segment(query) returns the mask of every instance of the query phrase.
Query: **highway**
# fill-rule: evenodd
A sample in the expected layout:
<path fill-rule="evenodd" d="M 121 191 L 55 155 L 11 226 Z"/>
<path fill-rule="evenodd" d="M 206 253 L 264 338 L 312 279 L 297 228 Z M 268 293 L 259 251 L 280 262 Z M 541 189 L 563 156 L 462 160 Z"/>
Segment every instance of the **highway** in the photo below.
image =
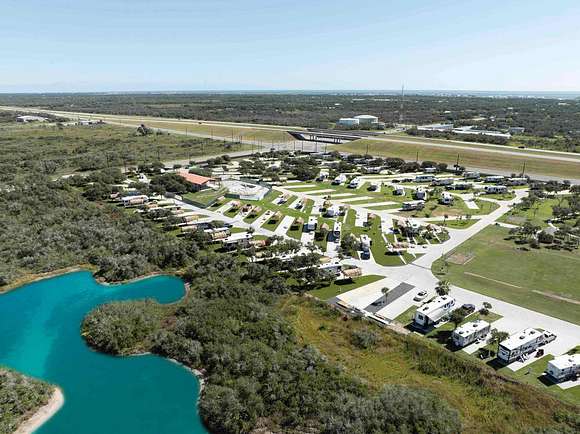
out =
<path fill-rule="evenodd" d="M 544 175 L 534 174 L 532 178 L 547 181 L 552 180 L 561 181 L 566 179 L 575 184 L 580 184 L 580 155 L 558 151 L 547 150 L 507 148 L 501 145 L 483 144 L 453 140 L 443 142 L 417 138 L 410 138 L 385 134 L 377 136 L 369 136 L 365 139 L 382 142 L 426 146 L 424 147 L 446 148 L 461 151 L 488 153 L 509 157 L 523 157 L 558 162 L 579 163 L 578 177 L 560 177 L 556 175 Z M 51 110 L 29 107 L 0 106 L 1 110 L 50 114 L 75 120 L 79 118 L 101 120 L 110 124 L 128 127 L 135 127 L 138 123 L 159 122 L 165 124 L 173 124 L 182 128 L 188 125 L 193 127 L 202 125 L 259 131 L 281 132 L 290 129 L 304 129 L 301 127 L 214 121 L 151 117 L 145 116 L 111 115 L 106 114 Z M 325 149 L 332 150 L 333 146 L 325 143 L 301 142 L 292 141 L 289 136 L 288 141 L 271 141 L 251 139 L 239 139 L 228 135 L 210 134 L 179 129 L 153 127 L 173 134 L 184 134 L 191 136 L 239 142 L 256 146 L 255 151 L 274 149 L 281 150 L 293 150 L 316 151 Z M 484 172 L 490 172 L 489 168 L 482 168 L 470 165 L 466 169 Z M 493 170 L 493 174 L 510 175 L 512 171 Z M 361 153 L 364 151 L 361 145 Z"/>

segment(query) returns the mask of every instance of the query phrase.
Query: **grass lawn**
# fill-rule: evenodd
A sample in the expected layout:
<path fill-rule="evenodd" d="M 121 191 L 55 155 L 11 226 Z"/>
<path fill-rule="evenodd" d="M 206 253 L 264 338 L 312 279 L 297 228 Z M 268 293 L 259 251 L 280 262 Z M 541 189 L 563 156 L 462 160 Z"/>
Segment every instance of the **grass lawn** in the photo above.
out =
<path fill-rule="evenodd" d="M 562 389 L 556 384 L 547 379 L 543 374 L 547 366 L 547 363 L 554 358 L 552 355 L 547 355 L 522 368 L 519 370 L 514 372 L 507 367 L 502 368 L 498 371 L 507 376 L 515 378 L 520 381 L 537 387 L 545 390 L 553 394 L 563 400 L 566 400 L 577 405 L 580 405 L 580 383 L 576 386 L 572 388 L 564 390 Z"/>
<path fill-rule="evenodd" d="M 562 206 L 567 206 L 567 200 L 548 198 L 540 200 L 531 208 L 526 209 L 519 207 L 514 207 L 511 211 L 500 218 L 499 221 L 517 225 L 522 225 L 527 219 L 535 225 L 542 227 L 548 227 L 547 220 L 553 218 L 552 207 L 562 203 Z"/>
<path fill-rule="evenodd" d="M 428 332 L 425 336 L 443 345 L 447 344 L 456 326 L 451 322 L 446 322 L 440 326 Z M 483 315 L 476 311 L 468 316 L 462 321 L 460 325 L 473 321 L 480 319 L 491 323 L 498 320 L 503 316 L 490 311 L 487 315 Z"/>
<path fill-rule="evenodd" d="M 192 193 L 188 193 L 182 196 L 186 200 L 194 203 L 201 207 L 207 208 L 213 202 L 218 198 L 225 195 L 227 192 L 227 188 L 221 188 L 217 190 L 207 189 Z"/>
<path fill-rule="evenodd" d="M 580 325 L 579 305 L 572 302 L 556 298 L 561 297 L 580 302 L 580 251 L 569 252 L 552 250 L 544 248 L 527 251 L 519 250 L 513 241 L 507 240 L 509 229 L 493 226 L 485 229 L 447 255 L 448 270 L 443 267 L 443 259 L 436 261 L 432 268 L 434 273 L 456 285 Z M 461 256 L 464 258 L 473 256 L 471 260 L 461 265 L 452 262 Z"/>
<path fill-rule="evenodd" d="M 444 223 L 445 222 L 437 222 L 438 225 L 444 227 L 455 229 L 466 229 L 470 227 L 474 224 L 479 220 L 473 219 L 462 219 L 460 220 L 448 220 Z"/>
<path fill-rule="evenodd" d="M 430 198 L 425 204 L 425 209 L 418 211 L 402 211 L 397 214 L 404 216 L 410 216 L 419 218 L 428 217 L 455 216 L 478 215 L 486 215 L 497 209 L 500 206 L 490 201 L 478 200 L 476 202 L 479 207 L 478 209 L 472 209 L 468 208 L 464 201 L 457 197 L 456 196 L 453 205 L 445 205 L 439 204 L 436 198 Z"/>
<path fill-rule="evenodd" d="M 552 417 L 555 410 L 565 405 L 556 399 L 532 387 L 507 381 L 488 367 L 470 358 L 456 355 L 421 337 L 399 334 L 388 329 L 382 329 L 366 321 L 342 320 L 340 315 L 321 302 L 317 303 L 304 297 L 289 296 L 285 298 L 277 308 L 292 324 L 300 343 L 313 346 L 332 363 L 338 363 L 347 374 L 357 377 L 377 392 L 386 384 L 399 384 L 427 389 L 459 411 L 462 422 L 462 432 L 469 434 L 505 433 L 512 434 L 525 432 L 534 426 L 554 425 Z M 365 328 L 377 334 L 378 342 L 374 348 L 362 351 L 352 343 L 352 332 Z"/>
<path fill-rule="evenodd" d="M 323 300 L 328 300 L 338 295 L 385 278 L 384 276 L 372 275 L 367 276 L 361 276 L 351 281 L 335 282 L 330 285 L 308 292 L 312 295 Z"/>
<path fill-rule="evenodd" d="M 405 311 L 396 317 L 394 320 L 402 324 L 406 325 L 412 322 L 414 318 L 415 313 L 418 307 L 414 305 L 410 307 Z"/>
<path fill-rule="evenodd" d="M 461 149 L 432 145 L 426 146 L 422 144 L 407 143 L 409 138 L 402 138 L 405 142 L 399 141 L 393 136 L 394 140 L 389 142 L 370 139 L 362 139 L 338 145 L 332 146 L 332 150 L 359 153 L 366 148 L 367 142 L 369 147 L 369 153 L 374 156 L 402 158 L 409 161 L 414 161 L 417 157 L 421 160 L 427 160 L 445 163 L 452 165 L 456 163 L 458 154 L 460 154 L 460 164 L 471 167 L 475 167 L 492 172 L 499 170 L 508 172 L 519 173 L 525 162 L 527 174 L 549 175 L 567 178 L 577 178 L 580 171 L 580 157 L 577 162 L 573 161 L 561 161 L 529 157 L 525 151 L 517 153 L 522 155 L 510 155 L 493 152 L 486 152 L 485 147 L 475 145 L 461 144 L 462 148 L 477 147 L 477 150 Z M 514 148 L 508 148 L 510 152 L 514 152 Z M 430 141 L 424 139 L 420 141 Z"/>

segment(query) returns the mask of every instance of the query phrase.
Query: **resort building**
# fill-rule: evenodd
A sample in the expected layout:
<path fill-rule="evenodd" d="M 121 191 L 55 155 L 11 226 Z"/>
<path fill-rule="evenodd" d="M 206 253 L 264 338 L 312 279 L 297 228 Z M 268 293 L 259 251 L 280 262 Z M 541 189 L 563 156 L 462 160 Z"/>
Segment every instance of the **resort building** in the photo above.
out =
<path fill-rule="evenodd" d="M 187 172 L 189 171 L 185 169 L 181 169 L 177 171 L 178 175 L 185 179 L 189 183 L 193 186 L 195 191 L 199 191 L 213 186 L 213 179 L 208 177 L 203 176 Z"/>
<path fill-rule="evenodd" d="M 456 329 L 454 331 L 452 335 L 453 344 L 457 347 L 464 347 L 488 335 L 490 331 L 490 325 L 488 322 L 481 320 L 476 320 L 462 325 Z"/>

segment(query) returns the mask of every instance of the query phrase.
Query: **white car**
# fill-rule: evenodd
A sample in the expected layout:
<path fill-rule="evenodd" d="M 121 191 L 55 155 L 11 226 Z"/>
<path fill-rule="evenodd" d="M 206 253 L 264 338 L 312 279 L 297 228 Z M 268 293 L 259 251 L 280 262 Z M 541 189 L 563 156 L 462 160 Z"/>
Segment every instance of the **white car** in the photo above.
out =
<path fill-rule="evenodd" d="M 427 292 L 426 290 L 422 290 L 418 292 L 413 299 L 415 301 L 420 301 L 424 300 L 427 296 Z"/>

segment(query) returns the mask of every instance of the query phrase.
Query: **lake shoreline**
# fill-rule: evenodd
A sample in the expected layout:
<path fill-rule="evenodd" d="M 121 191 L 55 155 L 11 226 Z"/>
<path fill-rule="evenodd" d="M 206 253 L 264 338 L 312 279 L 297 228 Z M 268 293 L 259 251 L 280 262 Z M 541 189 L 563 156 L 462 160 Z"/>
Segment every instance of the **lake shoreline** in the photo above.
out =
<path fill-rule="evenodd" d="M 179 277 L 175 274 L 161 271 L 155 271 L 129 279 L 120 281 L 108 282 L 101 277 L 99 278 L 95 277 L 96 267 L 84 264 L 81 264 L 44 273 L 37 273 L 28 275 L 21 278 L 12 283 L 0 288 L 0 295 L 6 294 L 12 291 L 29 284 L 52 278 L 57 277 L 71 273 L 82 271 L 87 271 L 91 272 L 93 278 L 98 284 L 106 286 L 114 286 L 132 283 L 152 277 L 165 275 Z"/>
<path fill-rule="evenodd" d="M 57 413 L 64 403 L 64 395 L 61 389 L 55 386 L 53 393 L 49 399 L 48 403 L 36 410 L 36 412 L 29 418 L 21 424 L 13 434 L 32 434 L 37 430 L 53 416 Z"/>

